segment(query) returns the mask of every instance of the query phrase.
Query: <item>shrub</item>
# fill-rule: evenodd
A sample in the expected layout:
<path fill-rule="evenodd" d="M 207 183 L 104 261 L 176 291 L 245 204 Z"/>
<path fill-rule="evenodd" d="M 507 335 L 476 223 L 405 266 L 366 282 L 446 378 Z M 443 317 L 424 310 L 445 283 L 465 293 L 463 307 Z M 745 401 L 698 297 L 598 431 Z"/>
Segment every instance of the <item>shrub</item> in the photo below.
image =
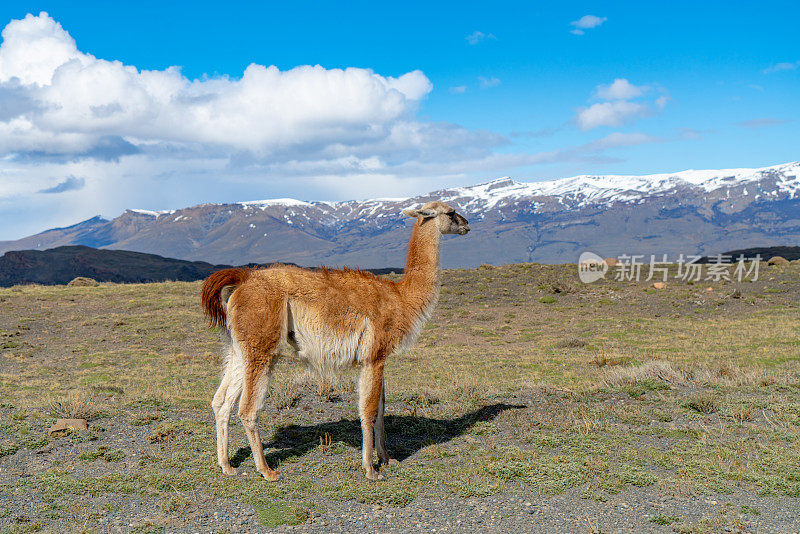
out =
<path fill-rule="evenodd" d="M 686 407 L 703 414 L 710 414 L 718 410 L 718 403 L 715 395 L 711 394 L 699 394 L 690 399 Z"/>

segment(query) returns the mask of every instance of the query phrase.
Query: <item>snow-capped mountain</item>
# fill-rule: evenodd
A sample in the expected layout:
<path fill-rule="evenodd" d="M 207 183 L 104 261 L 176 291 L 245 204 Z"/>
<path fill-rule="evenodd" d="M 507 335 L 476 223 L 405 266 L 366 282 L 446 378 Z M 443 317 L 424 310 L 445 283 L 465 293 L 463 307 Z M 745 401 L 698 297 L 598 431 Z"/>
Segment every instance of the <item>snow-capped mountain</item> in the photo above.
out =
<path fill-rule="evenodd" d="M 745 185 L 753 184 L 756 195 L 767 195 L 776 198 L 782 194 L 796 195 L 800 189 L 800 162 L 755 169 L 691 170 L 670 174 L 659 174 L 639 176 L 605 175 L 583 175 L 570 178 L 534 183 L 521 183 L 505 178 L 470 187 L 455 189 L 451 200 L 469 199 L 476 210 L 486 210 L 519 200 L 537 197 L 558 197 L 563 205 L 571 208 L 602 204 L 612 204 L 620 202 L 636 202 L 648 197 L 663 195 L 684 190 L 708 193 L 741 185 L 745 186 L 742 192 L 743 196 L 750 195 Z M 766 180 L 767 190 L 762 190 L 759 185 Z"/>
<path fill-rule="evenodd" d="M 632 254 L 709 254 L 753 246 L 800 244 L 800 162 L 762 168 L 689 171 L 643 176 L 581 176 L 544 182 L 522 183 L 505 177 L 474 186 L 440 190 L 416 197 L 337 202 L 276 199 L 225 204 L 209 204 L 161 212 L 133 209 L 110 221 L 97 217 L 67 228 L 55 229 L 13 242 L 0 242 L 0 251 L 77 244 L 154 253 L 177 258 L 232 264 L 284 261 L 307 265 L 332 264 L 371 267 L 403 266 L 410 222 L 399 215 L 403 208 L 437 199 L 450 203 L 469 219 L 473 230 L 466 239 L 445 240 L 442 264 L 449 267 L 520 261 L 571 262 L 586 249 L 605 255 Z"/>

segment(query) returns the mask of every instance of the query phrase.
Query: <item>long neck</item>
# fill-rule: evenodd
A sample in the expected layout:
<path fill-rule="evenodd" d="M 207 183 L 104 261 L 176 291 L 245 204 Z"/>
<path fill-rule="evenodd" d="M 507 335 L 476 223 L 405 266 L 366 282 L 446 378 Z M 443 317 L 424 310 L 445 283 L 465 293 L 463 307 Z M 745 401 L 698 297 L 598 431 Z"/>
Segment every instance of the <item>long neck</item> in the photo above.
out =
<path fill-rule="evenodd" d="M 435 220 L 419 218 L 415 224 L 409 244 L 404 277 L 400 283 L 406 295 L 426 306 L 436 297 L 439 279 L 439 250 L 441 235 Z"/>

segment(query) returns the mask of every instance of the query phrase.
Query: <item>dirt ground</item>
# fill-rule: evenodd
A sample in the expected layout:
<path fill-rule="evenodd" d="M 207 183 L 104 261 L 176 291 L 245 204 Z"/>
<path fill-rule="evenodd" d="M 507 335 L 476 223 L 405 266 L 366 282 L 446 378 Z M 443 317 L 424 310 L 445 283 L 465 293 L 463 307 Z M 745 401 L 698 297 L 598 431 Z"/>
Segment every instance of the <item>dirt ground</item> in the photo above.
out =
<path fill-rule="evenodd" d="M 517 265 L 443 271 L 440 305 L 414 349 L 386 364 L 388 451 L 400 464 L 380 467 L 387 479 L 370 483 L 360 468 L 360 435 L 353 372 L 334 384 L 318 384 L 288 357 L 278 366 L 261 424 L 268 464 L 281 470 L 284 479 L 272 484 L 258 477 L 243 429 L 234 416 L 231 434 L 232 462 L 240 474 L 227 478 L 216 467 L 213 415 L 209 403 L 219 380 L 220 333 L 208 329 L 199 309 L 199 283 L 103 284 L 97 287 L 19 286 L 0 290 L 0 529 L 5 532 L 343 532 L 379 531 L 396 532 L 800 532 L 800 315 L 800 266 L 762 267 L 758 281 L 683 282 L 671 274 L 665 289 L 654 289 L 651 282 L 602 280 L 588 285 L 578 282 L 576 266 Z M 58 416 L 88 418 L 89 429 L 52 437 L 46 432 Z"/>

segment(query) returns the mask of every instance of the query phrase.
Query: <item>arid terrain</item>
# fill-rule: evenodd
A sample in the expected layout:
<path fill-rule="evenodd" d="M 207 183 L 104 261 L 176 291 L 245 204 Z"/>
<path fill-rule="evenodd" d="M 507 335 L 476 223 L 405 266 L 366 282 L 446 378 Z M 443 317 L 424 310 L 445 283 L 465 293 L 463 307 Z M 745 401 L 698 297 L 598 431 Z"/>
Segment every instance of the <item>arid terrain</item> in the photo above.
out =
<path fill-rule="evenodd" d="M 257 475 L 241 424 L 233 417 L 231 450 L 240 474 L 227 478 L 216 466 L 211 398 L 218 383 L 220 334 L 207 328 L 199 306 L 200 283 L 102 284 L 96 287 L 20 286 L 0 290 L 0 529 L 4 532 L 250 532 L 255 531 L 386 532 L 800 532 L 800 265 L 762 266 L 759 281 L 689 283 L 670 278 L 665 289 L 653 289 L 651 281 L 579 283 L 575 265 L 522 264 L 443 272 L 440 304 L 415 348 L 387 362 L 387 431 L 389 452 L 400 464 L 381 467 L 385 481 L 366 481 L 360 465 L 360 435 L 353 372 L 335 384 L 318 384 L 287 358 L 278 366 L 261 424 L 268 464 L 281 470 L 283 480 L 270 484 Z M 89 429 L 49 437 L 48 428 L 60 417 L 86 417 Z"/>

